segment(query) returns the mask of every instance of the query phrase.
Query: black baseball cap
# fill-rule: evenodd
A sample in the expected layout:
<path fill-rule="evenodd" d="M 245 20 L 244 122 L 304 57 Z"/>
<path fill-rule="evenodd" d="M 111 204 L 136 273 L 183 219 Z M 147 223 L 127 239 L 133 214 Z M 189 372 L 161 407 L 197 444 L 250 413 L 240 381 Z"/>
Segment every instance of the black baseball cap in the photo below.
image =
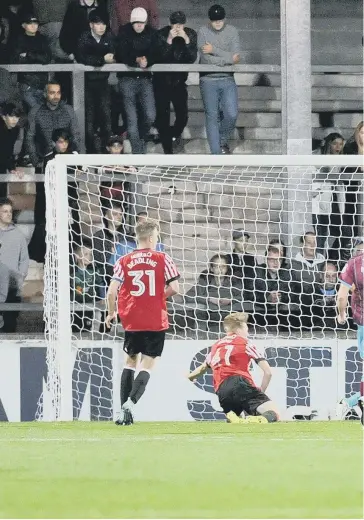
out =
<path fill-rule="evenodd" d="M 218 4 L 213 4 L 215 5 L 211 6 L 208 12 L 208 16 L 211 22 L 212 21 L 218 21 L 223 20 L 226 18 L 226 14 L 225 10 L 222 6 Z"/>
<path fill-rule="evenodd" d="M 117 135 L 113 135 L 109 137 L 107 141 L 106 146 L 109 147 L 113 146 L 114 144 L 118 144 L 123 145 L 123 139 L 121 136 Z"/>
<path fill-rule="evenodd" d="M 23 15 L 22 19 L 22 23 L 28 24 L 35 23 L 39 24 L 39 20 L 35 15 L 30 13 L 27 13 Z"/>
<path fill-rule="evenodd" d="M 170 14 L 170 21 L 171 25 L 178 24 L 185 24 L 186 22 L 186 16 L 184 12 L 182 11 L 176 11 Z"/>
<path fill-rule="evenodd" d="M 106 25 L 108 24 L 108 16 L 106 12 L 102 9 L 96 8 L 91 11 L 88 18 L 90 23 L 102 23 Z"/>
<path fill-rule="evenodd" d="M 249 233 L 242 229 L 238 230 L 234 230 L 232 236 L 232 237 L 234 241 L 239 240 L 245 237 L 245 238 L 249 239 L 250 237 Z"/>
<path fill-rule="evenodd" d="M 0 109 L 0 112 L 2 116 L 11 116 L 20 117 L 22 113 L 21 109 L 16 104 L 9 102 L 3 104 Z"/>

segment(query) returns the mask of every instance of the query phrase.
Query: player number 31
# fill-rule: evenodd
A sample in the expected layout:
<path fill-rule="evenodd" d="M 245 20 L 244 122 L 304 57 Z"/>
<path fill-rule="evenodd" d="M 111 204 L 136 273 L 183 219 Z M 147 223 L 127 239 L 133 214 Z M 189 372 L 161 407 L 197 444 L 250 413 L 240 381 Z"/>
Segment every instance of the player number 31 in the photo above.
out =
<path fill-rule="evenodd" d="M 148 290 L 149 292 L 149 296 L 155 296 L 155 271 L 151 270 L 136 270 L 130 271 L 127 274 L 133 278 L 132 283 L 138 289 L 130 291 L 130 294 L 134 296 L 141 296 Z M 142 279 L 145 273 L 149 280 L 148 283 L 148 288 Z"/>

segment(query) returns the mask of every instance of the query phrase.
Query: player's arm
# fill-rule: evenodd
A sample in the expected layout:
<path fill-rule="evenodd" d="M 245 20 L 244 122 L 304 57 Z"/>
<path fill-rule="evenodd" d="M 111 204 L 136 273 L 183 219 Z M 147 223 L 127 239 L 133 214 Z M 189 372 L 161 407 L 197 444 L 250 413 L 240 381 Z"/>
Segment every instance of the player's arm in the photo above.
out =
<path fill-rule="evenodd" d="M 179 283 L 177 279 L 170 282 L 169 283 L 166 287 L 165 290 L 165 297 L 168 298 L 175 295 L 179 293 Z"/>
<path fill-rule="evenodd" d="M 180 276 L 179 272 L 173 260 L 168 254 L 164 253 L 165 262 L 165 266 L 164 273 L 166 286 L 165 289 L 165 298 L 178 294 L 179 290 L 179 285 L 178 280 Z"/>
<path fill-rule="evenodd" d="M 116 317 L 116 305 L 117 295 L 121 284 L 120 280 L 112 279 L 107 293 L 107 304 L 108 314 L 106 318 L 106 325 L 109 329 L 111 327 L 111 323 Z"/>
<path fill-rule="evenodd" d="M 267 360 L 265 359 L 260 359 L 257 363 L 260 368 L 263 372 L 263 376 L 261 386 L 261 391 L 264 392 L 266 391 L 268 387 L 272 377 L 272 373 L 271 368 Z"/>
<path fill-rule="evenodd" d="M 203 363 L 197 368 L 193 371 L 188 374 L 188 376 L 187 376 L 190 381 L 194 381 L 195 379 L 201 375 L 202 375 L 208 370 L 209 366 L 206 361 Z"/>
<path fill-rule="evenodd" d="M 346 312 L 348 304 L 348 300 L 349 294 L 351 287 L 350 285 L 342 281 L 341 282 L 340 287 L 337 296 L 337 300 L 338 320 L 339 324 L 345 324 L 347 317 L 347 312 Z"/>

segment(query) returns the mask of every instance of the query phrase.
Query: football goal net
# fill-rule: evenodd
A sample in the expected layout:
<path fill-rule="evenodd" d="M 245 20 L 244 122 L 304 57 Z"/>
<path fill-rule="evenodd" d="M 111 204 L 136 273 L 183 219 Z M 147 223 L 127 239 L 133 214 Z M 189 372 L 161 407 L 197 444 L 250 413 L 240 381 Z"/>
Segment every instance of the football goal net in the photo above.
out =
<path fill-rule="evenodd" d="M 363 233 L 363 181 L 362 158 L 357 156 L 269 156 L 58 155 L 47 167 L 45 178 L 47 242 L 44 288 L 48 375 L 37 417 L 49 420 L 81 418 L 85 395 L 91 394 L 91 417 L 97 419 L 111 419 L 118 399 L 118 389 L 122 358 L 122 327 L 117 322 L 109 331 L 105 325 L 107 289 L 117 260 L 137 247 L 134 230 L 137 222 L 147 218 L 157 219 L 160 225 L 159 250 L 165 251 L 174 259 L 181 273 L 180 293 L 167 302 L 170 323 L 167 338 L 174 341 L 201 341 L 206 346 L 221 335 L 223 318 L 231 312 L 242 311 L 249 313 L 249 330 L 253 338 L 266 338 L 268 347 L 270 338 L 304 338 L 308 341 L 326 337 L 350 337 L 355 334 L 355 326 L 350 318 L 345 326 L 339 326 L 336 320 L 335 298 L 339 274 L 346 262 L 358 250 Z M 308 365 L 292 347 L 284 355 L 296 360 L 298 369 Z M 292 395 L 301 395 L 292 382 Z"/>

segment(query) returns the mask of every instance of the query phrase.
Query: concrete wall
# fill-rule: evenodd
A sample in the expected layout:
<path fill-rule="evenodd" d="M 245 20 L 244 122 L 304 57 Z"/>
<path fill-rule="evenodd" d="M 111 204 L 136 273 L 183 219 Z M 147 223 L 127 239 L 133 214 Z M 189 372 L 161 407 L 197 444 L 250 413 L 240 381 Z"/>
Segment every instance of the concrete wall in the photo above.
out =
<path fill-rule="evenodd" d="M 361 65 L 363 61 L 363 49 L 361 41 L 363 26 L 363 4 L 361 0 L 312 0 L 311 6 L 312 12 L 312 65 Z M 221 0 L 221 4 L 225 6 L 230 21 L 240 29 L 241 35 L 243 63 L 257 63 L 278 64 L 280 60 L 280 0 Z M 196 29 L 202 24 L 206 23 L 208 7 L 215 2 L 212 0 L 184 0 L 177 6 L 185 11 L 188 17 L 190 26 Z M 175 9 L 169 0 L 159 0 L 162 24 L 168 23 L 168 14 Z"/>

